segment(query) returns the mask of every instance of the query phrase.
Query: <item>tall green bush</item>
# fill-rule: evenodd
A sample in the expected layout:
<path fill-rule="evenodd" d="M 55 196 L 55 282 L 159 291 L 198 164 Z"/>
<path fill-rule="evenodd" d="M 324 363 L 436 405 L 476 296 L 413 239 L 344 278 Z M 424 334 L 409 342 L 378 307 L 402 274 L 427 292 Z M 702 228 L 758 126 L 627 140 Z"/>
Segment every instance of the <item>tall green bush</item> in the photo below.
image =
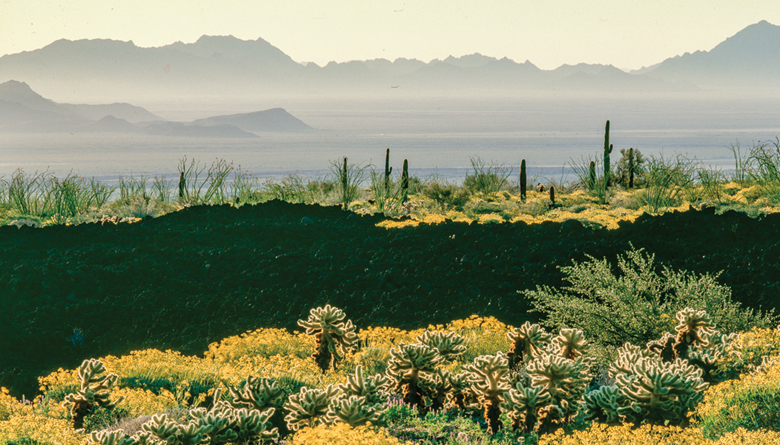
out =
<path fill-rule="evenodd" d="M 524 296 L 532 301 L 535 311 L 545 314 L 544 325 L 555 328 L 578 328 L 597 345 L 619 347 L 625 343 L 644 344 L 671 330 L 675 323 L 675 313 L 686 307 L 706 311 L 717 326 L 724 332 L 746 331 L 755 326 L 764 327 L 776 325 L 778 319 L 772 311 L 766 312 L 743 307 L 731 299 L 731 289 L 717 282 L 718 275 L 700 274 L 658 266 L 653 256 L 633 247 L 623 255 L 618 255 L 616 273 L 606 258 L 601 260 L 592 257 L 587 261 L 560 268 L 569 284 L 559 289 L 540 285 L 534 290 L 520 291 Z"/>

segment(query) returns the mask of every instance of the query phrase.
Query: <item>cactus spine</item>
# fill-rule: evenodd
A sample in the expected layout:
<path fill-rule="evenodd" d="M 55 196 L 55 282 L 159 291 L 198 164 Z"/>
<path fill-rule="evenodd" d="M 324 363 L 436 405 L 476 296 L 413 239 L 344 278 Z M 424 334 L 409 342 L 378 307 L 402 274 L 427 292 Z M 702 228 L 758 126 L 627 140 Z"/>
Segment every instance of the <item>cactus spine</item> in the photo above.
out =
<path fill-rule="evenodd" d="M 606 122 L 605 132 L 604 153 L 603 157 L 604 161 L 604 178 L 605 190 L 610 184 L 610 154 L 612 153 L 613 147 L 609 142 L 609 135 L 610 123 L 608 119 Z"/>
<path fill-rule="evenodd" d="M 409 183 L 408 166 L 408 160 L 404 158 L 403 166 L 401 182 L 402 194 L 402 199 L 401 201 L 403 205 L 408 199 L 408 187 Z"/>
<path fill-rule="evenodd" d="M 521 163 L 520 172 L 519 182 L 520 188 L 520 196 L 523 201 L 526 199 L 527 184 L 526 165 L 526 160 L 522 159 Z"/>

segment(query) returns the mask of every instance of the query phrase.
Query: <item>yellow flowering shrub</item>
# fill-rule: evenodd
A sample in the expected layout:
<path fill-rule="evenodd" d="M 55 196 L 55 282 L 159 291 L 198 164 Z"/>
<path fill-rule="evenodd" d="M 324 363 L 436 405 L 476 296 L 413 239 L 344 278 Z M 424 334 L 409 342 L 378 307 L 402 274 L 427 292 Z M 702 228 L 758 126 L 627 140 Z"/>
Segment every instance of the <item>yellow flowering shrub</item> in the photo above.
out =
<path fill-rule="evenodd" d="M 40 390 L 43 394 L 45 394 L 50 391 L 55 391 L 63 395 L 67 392 L 72 392 L 78 389 L 80 383 L 78 377 L 78 373 L 77 369 L 66 370 L 62 368 L 60 368 L 46 376 L 38 378 Z"/>
<path fill-rule="evenodd" d="M 163 352 L 156 349 L 133 351 L 129 354 L 121 357 L 107 356 L 101 359 L 109 372 L 113 372 L 121 377 L 130 377 L 165 378 L 173 381 L 188 380 L 198 382 L 213 382 L 218 380 L 218 366 L 211 361 L 193 356 L 186 356 L 177 351 L 167 350 Z"/>
<path fill-rule="evenodd" d="M 738 380 L 728 380 L 711 387 L 705 392 L 704 398 L 692 415 L 706 437 L 717 438 L 740 427 L 780 429 L 780 357 L 774 356 L 762 367 L 760 371 L 741 375 Z"/>
<path fill-rule="evenodd" d="M 14 406 L 18 404 L 18 402 L 15 398 L 10 395 L 8 390 L 4 387 L 0 387 L 0 421 L 8 419 Z"/>
<path fill-rule="evenodd" d="M 494 213 L 485 214 L 479 215 L 478 220 L 478 224 L 499 224 L 505 222 L 503 217 L 501 215 Z"/>
<path fill-rule="evenodd" d="M 633 430 L 632 425 L 609 426 L 595 423 L 586 430 L 566 434 L 560 429 L 556 433 L 543 435 L 539 441 L 539 445 L 638 445 L 642 444 L 663 445 L 729 445 L 733 444 L 750 445 L 780 445 L 780 433 L 772 431 L 748 431 L 741 429 L 728 434 L 715 441 L 705 439 L 700 430 L 696 428 L 671 427 L 644 425 Z"/>
<path fill-rule="evenodd" d="M 307 427 L 300 430 L 291 438 L 290 443 L 294 445 L 390 445 L 412 444 L 410 442 L 401 442 L 396 438 L 391 436 L 383 429 L 376 430 L 369 425 L 365 426 L 352 427 L 348 424 L 344 423 L 337 423 L 334 425 L 323 425 L 313 428 Z"/>
<path fill-rule="evenodd" d="M 133 417 L 138 417 L 142 415 L 149 415 L 161 413 L 170 408 L 175 408 L 178 404 L 173 394 L 166 390 L 162 390 L 160 396 L 147 389 L 127 388 L 119 388 L 112 391 L 112 397 L 124 397 L 124 399 L 118 406 L 128 410 L 128 416 Z"/>
<path fill-rule="evenodd" d="M 70 419 L 62 419 L 52 418 L 35 412 L 32 406 L 19 404 L 12 412 L 8 420 L 0 421 L 0 443 L 27 438 L 43 443 L 48 443 L 60 445 L 83 445 L 86 441 L 86 436 L 74 430 Z"/>
<path fill-rule="evenodd" d="M 225 363 L 239 358 L 246 355 L 256 355 L 266 357 L 277 355 L 293 355 L 303 358 L 312 354 L 315 342 L 313 337 L 300 332 L 291 333 L 284 329 L 274 329 L 259 329 L 223 339 L 222 341 L 210 344 L 208 350 L 204 353 L 205 357 L 219 363 Z"/>

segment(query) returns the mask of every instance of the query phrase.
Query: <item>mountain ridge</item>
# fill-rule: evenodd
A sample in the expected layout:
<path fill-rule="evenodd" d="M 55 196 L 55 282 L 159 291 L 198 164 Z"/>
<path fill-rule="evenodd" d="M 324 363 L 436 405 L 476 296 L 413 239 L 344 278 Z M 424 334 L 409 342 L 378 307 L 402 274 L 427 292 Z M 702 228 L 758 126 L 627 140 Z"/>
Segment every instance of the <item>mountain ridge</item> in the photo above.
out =
<path fill-rule="evenodd" d="M 255 132 L 307 132 L 313 129 L 281 108 L 226 116 L 216 116 L 188 123 L 167 121 L 140 107 L 125 103 L 117 103 L 101 105 L 73 104 L 57 103 L 38 94 L 25 82 L 12 80 L 0 84 L 0 132 L 66 132 L 144 134 L 189 137 L 201 137 L 256 138 Z"/>

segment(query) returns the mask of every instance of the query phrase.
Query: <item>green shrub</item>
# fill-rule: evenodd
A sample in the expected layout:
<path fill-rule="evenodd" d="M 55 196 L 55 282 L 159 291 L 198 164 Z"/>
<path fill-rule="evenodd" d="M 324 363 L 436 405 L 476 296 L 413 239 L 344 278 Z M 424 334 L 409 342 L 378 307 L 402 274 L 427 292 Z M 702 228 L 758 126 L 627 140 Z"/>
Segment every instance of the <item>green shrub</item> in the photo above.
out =
<path fill-rule="evenodd" d="M 706 311 L 716 326 L 723 332 L 745 331 L 755 326 L 764 327 L 777 325 L 777 318 L 774 314 L 741 307 L 741 303 L 732 300 L 730 288 L 716 282 L 718 275 L 700 274 L 673 270 L 665 267 L 658 273 L 653 256 L 633 248 L 617 258 L 617 274 L 613 273 L 612 266 L 606 259 L 598 260 L 592 257 L 586 262 L 560 267 L 569 285 L 559 290 L 546 286 L 539 286 L 534 290 L 520 291 L 525 297 L 531 299 L 536 311 L 544 313 L 547 317 L 541 324 L 555 328 L 575 327 L 582 330 L 587 338 L 600 345 L 618 347 L 627 342 L 641 345 L 658 338 L 666 331 L 671 331 L 675 323 L 674 314 L 685 307 Z"/>
<path fill-rule="evenodd" d="M 494 163 L 488 164 L 478 156 L 470 158 L 474 173 L 465 177 L 463 187 L 474 193 L 487 194 L 497 193 L 507 182 L 507 180 L 512 173 L 512 169 L 507 168 L 503 165 L 498 165 Z"/>
<path fill-rule="evenodd" d="M 462 210 L 464 205 L 469 202 L 470 193 L 467 187 L 458 187 L 454 185 L 445 183 L 443 184 L 437 181 L 432 181 L 427 186 L 422 189 L 422 195 L 436 202 L 440 206 L 442 211 L 446 211 L 451 209 L 458 210 Z"/>

